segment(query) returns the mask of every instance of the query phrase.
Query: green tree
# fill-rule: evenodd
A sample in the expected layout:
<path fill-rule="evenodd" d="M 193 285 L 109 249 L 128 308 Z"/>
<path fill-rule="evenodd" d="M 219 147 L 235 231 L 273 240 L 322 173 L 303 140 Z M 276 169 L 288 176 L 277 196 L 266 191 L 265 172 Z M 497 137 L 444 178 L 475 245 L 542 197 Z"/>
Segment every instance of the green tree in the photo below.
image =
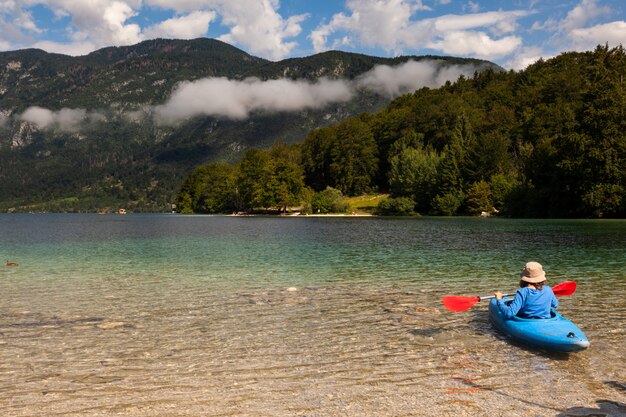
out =
<path fill-rule="evenodd" d="M 438 171 L 438 192 L 441 196 L 448 195 L 446 199 L 450 202 L 456 201 L 453 197 L 461 195 L 467 176 L 467 148 L 473 144 L 475 140 L 474 133 L 467 116 L 463 113 L 457 120 L 449 142 L 445 145 L 441 155 L 441 159 Z"/>
<path fill-rule="evenodd" d="M 179 213 L 186 214 L 192 214 L 194 211 L 194 203 L 189 191 L 185 190 L 181 190 L 177 195 L 175 201 L 176 206 Z"/>
<path fill-rule="evenodd" d="M 308 185 L 320 192 L 332 186 L 348 196 L 376 189 L 391 192 L 394 198 L 411 198 L 417 211 L 446 215 L 470 212 L 490 211 L 492 207 L 514 216 L 583 217 L 625 217 L 626 211 L 626 53 L 622 47 L 601 46 L 590 52 L 566 53 L 546 61 L 541 60 L 520 72 L 485 71 L 435 89 L 425 88 L 398 98 L 380 112 L 346 120 L 337 125 L 312 131 L 302 145 L 300 164 Z M 269 154 L 244 158 L 242 165 L 241 195 L 258 207 L 268 205 L 285 207 L 298 199 L 289 197 L 298 194 L 298 167 Z M 149 182 L 138 168 L 130 175 L 128 164 L 123 163 L 124 148 L 103 153 L 121 160 L 115 171 L 105 173 L 111 192 L 129 198 L 139 198 L 134 185 Z M 196 206 L 198 199 L 197 179 L 183 185 L 180 195 L 181 208 Z M 74 142 L 67 138 L 59 149 L 70 149 Z M 65 199 L 66 204 L 78 206 L 82 203 Z M 399 202 L 392 200 L 384 204 L 395 207 Z M 294 178 L 291 188 L 283 178 Z M 13 167 L 12 159 L 1 161 Z"/>
<path fill-rule="evenodd" d="M 325 214 L 330 213 L 343 213 L 348 211 L 349 205 L 344 199 L 343 195 L 340 190 L 335 189 L 331 187 L 327 187 L 325 190 L 315 193 L 312 199 L 311 206 L 312 204 L 312 212 Z"/>
<path fill-rule="evenodd" d="M 407 147 L 399 155 L 391 157 L 391 170 L 389 176 L 390 187 L 394 196 L 400 196 L 411 197 L 414 201 L 417 209 L 421 212 L 428 212 L 430 209 L 431 201 L 435 194 L 438 177 L 438 168 L 440 160 L 439 156 L 432 148 L 420 149 Z"/>
<path fill-rule="evenodd" d="M 300 163 L 300 155 L 299 150 L 295 147 L 290 147 L 282 144 L 271 147 L 270 154 L 270 158 L 265 168 L 266 183 L 263 192 L 263 201 L 262 205 L 265 207 L 279 207 L 282 211 L 286 211 L 289 206 L 295 206 L 300 204 L 303 199 L 305 186 L 303 169 Z"/>
<path fill-rule="evenodd" d="M 235 211 L 239 211 L 241 208 L 237 185 L 237 166 L 229 165 L 225 163 L 214 163 L 206 166 L 207 173 L 203 179 L 203 185 L 198 204 L 194 211 L 204 213 L 229 213 Z"/>
<path fill-rule="evenodd" d="M 466 179 L 473 181 L 488 180 L 492 175 L 505 173 L 510 165 L 509 156 L 510 141 L 506 136 L 499 132 L 490 132 L 477 136 L 470 146 L 465 162 L 465 167 L 468 174 Z"/>
<path fill-rule="evenodd" d="M 238 210 L 239 206 L 239 199 L 236 184 L 237 172 L 236 174 L 237 167 L 222 163 L 213 163 L 197 167 L 194 171 L 186 180 L 175 199 L 175 203 L 177 207 L 177 211 L 184 214 L 197 213 L 224 213 Z"/>
<path fill-rule="evenodd" d="M 394 198 L 390 197 L 380 202 L 377 209 L 378 214 L 386 216 L 406 216 L 415 215 L 415 206 L 414 202 L 411 198 L 405 197 L 400 197 Z"/>
<path fill-rule="evenodd" d="M 311 131 L 303 143 L 301 149 L 301 153 L 302 165 L 304 172 L 306 184 L 317 191 L 323 190 L 332 183 L 334 183 L 330 170 L 330 166 L 332 162 L 331 155 L 331 150 L 336 140 L 336 129 L 332 127 L 320 128 Z"/>
<path fill-rule="evenodd" d="M 351 119 L 340 124 L 337 128 L 336 138 L 330 151 L 331 161 L 329 168 L 330 177 L 332 181 L 330 185 L 348 195 L 359 195 L 370 191 L 374 188 L 378 167 L 377 147 L 372 134 L 367 124 L 358 119 Z"/>
<path fill-rule="evenodd" d="M 452 216 L 457 214 L 464 200 L 465 196 L 462 192 L 458 191 L 457 192 L 452 191 L 442 194 L 438 194 L 432 201 L 432 208 L 431 210 L 432 214 L 446 216 Z"/>
<path fill-rule="evenodd" d="M 578 167 L 583 173 L 583 178 L 579 177 L 576 186 L 581 190 L 582 210 L 585 215 L 607 216 L 625 215 L 626 185 L 626 88 L 623 81 L 626 76 L 626 55 L 622 46 L 610 49 L 606 46 L 596 48 L 593 63 L 588 69 L 592 83 L 583 98 L 581 129 L 590 139 L 584 148 L 584 160 Z"/>
<path fill-rule="evenodd" d="M 393 148 L 397 148 L 399 142 L 404 142 L 403 146 L 408 146 L 407 142 L 407 138 L 412 139 L 416 138 L 414 129 L 415 123 L 415 113 L 412 108 L 402 105 L 402 98 L 396 100 L 396 105 L 390 106 L 372 118 L 369 124 L 378 148 L 379 166 L 379 170 L 376 182 L 379 187 L 385 188 L 387 185 L 387 174 L 390 168 L 390 159 L 393 154 L 398 152 Z M 423 134 L 420 139 L 420 143 L 423 143 Z"/>
<path fill-rule="evenodd" d="M 237 183 L 243 207 L 247 210 L 251 211 L 257 207 L 264 207 L 265 203 L 264 188 L 267 182 L 267 166 L 269 163 L 269 152 L 252 149 L 247 151 L 240 165 L 239 175 L 237 179 Z"/>
<path fill-rule="evenodd" d="M 473 183 L 468 192 L 465 203 L 468 213 L 473 215 L 477 215 L 484 211 L 486 212 L 490 212 L 492 208 L 491 195 L 489 184 L 485 181 L 478 181 L 480 182 Z"/>
<path fill-rule="evenodd" d="M 284 145 L 275 145 L 272 149 L 263 151 L 257 150 L 248 151 L 241 163 L 238 180 L 238 184 L 243 204 L 250 210 L 257 208 L 278 208 L 284 211 L 290 206 L 298 205 L 303 201 L 305 187 L 303 170 L 300 161 L 300 154 L 297 148 Z"/>
<path fill-rule="evenodd" d="M 235 175 L 233 166 L 222 163 L 216 163 L 201 166 L 195 169 L 185 181 L 174 200 L 179 213 L 220 213 L 225 211 L 231 211 L 235 208 L 237 200 L 235 196 L 236 192 L 234 184 Z"/>
<path fill-rule="evenodd" d="M 490 177 L 489 184 L 491 195 L 491 201 L 494 207 L 498 210 L 506 213 L 508 208 L 507 203 L 513 191 L 522 184 L 520 182 L 515 176 L 503 174 L 495 174 Z"/>

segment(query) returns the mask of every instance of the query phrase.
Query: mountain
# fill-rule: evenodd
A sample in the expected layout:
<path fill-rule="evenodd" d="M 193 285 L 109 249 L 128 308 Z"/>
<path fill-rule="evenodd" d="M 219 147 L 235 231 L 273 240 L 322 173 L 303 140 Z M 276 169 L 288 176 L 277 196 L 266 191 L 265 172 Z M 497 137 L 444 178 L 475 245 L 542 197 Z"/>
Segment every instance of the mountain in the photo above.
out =
<path fill-rule="evenodd" d="M 410 61 L 435 63 L 437 73 L 461 66 L 467 71 L 502 70 L 488 61 L 443 57 L 400 57 L 391 59 L 334 51 L 275 62 L 252 56 L 218 40 L 200 39 L 186 41 L 157 39 L 131 46 L 105 48 L 82 57 L 71 57 L 32 49 L 0 53 L 0 211 L 97 211 L 122 207 L 137 211 L 166 211 L 184 179 L 194 167 L 212 161 L 234 161 L 240 159 L 246 149 L 268 147 L 277 142 L 292 143 L 303 140 L 309 131 L 317 127 L 336 123 L 350 116 L 382 109 L 393 97 L 381 90 L 362 87 L 360 79 L 378 65 L 393 67 Z M 351 80 L 357 86 L 348 98 L 319 105 L 308 105 L 295 109 L 252 108 L 243 116 L 215 113 L 190 113 L 170 123 L 161 123 L 157 116 L 160 109 L 179 110 L 180 104 L 167 105 L 174 95 L 185 86 L 192 90 L 208 79 L 221 80 L 239 88 L 260 85 L 269 80 L 293 80 L 298 87 L 315 85 L 322 80 Z M 227 102 L 232 98 L 227 94 L 214 100 Z M 329 84 L 330 95 L 341 84 Z M 294 99 L 290 97 L 274 97 L 278 99 Z"/>

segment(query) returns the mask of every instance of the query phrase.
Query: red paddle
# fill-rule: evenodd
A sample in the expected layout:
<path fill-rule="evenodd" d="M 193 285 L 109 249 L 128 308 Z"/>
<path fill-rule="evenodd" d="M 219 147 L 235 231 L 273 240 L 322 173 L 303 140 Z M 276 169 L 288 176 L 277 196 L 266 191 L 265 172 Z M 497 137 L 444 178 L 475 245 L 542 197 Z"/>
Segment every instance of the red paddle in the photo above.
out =
<path fill-rule="evenodd" d="M 481 297 L 475 296 L 444 296 L 442 300 L 443 304 L 448 310 L 458 312 L 466 311 L 480 301 L 490 299 L 496 297 L 492 295 L 493 296 L 485 296 Z M 576 289 L 576 282 L 570 281 L 566 281 L 552 287 L 554 294 L 558 296 L 568 296 L 574 293 Z M 515 293 L 511 294 L 506 294 L 502 296 L 514 296 Z"/>

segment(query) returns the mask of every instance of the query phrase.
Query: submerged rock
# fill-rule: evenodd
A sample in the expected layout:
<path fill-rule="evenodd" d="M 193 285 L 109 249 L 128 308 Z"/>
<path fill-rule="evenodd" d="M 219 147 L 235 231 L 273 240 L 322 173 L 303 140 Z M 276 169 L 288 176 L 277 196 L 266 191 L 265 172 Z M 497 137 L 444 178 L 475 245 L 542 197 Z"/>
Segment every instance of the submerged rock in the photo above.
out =
<path fill-rule="evenodd" d="M 419 306 L 414 308 L 414 312 L 417 313 L 434 314 L 438 315 L 442 313 L 441 312 L 438 308 L 430 307 L 421 307 Z"/>
<path fill-rule="evenodd" d="M 109 330 L 124 327 L 126 327 L 126 323 L 122 322 L 106 322 L 96 325 L 96 327 L 101 329 L 104 330 Z"/>

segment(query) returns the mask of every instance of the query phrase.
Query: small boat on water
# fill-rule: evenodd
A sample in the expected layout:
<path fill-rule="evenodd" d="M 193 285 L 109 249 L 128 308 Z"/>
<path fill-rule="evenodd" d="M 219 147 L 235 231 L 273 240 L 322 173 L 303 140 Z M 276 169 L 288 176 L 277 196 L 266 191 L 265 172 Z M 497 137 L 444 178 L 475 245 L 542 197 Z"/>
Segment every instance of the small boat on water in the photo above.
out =
<path fill-rule="evenodd" d="M 121 208 L 118 210 L 118 214 L 123 215 L 127 214 L 126 213 L 126 210 L 123 208 Z"/>
<path fill-rule="evenodd" d="M 583 350 L 589 347 L 590 343 L 586 335 L 572 322 L 565 318 L 554 309 L 551 310 L 551 317 L 547 319 L 528 319 L 515 316 L 511 319 L 507 319 L 502 313 L 498 307 L 496 299 L 491 299 L 489 306 L 489 317 L 494 326 L 513 340 L 532 346 L 542 348 L 547 350 L 563 352 L 574 352 Z M 504 301 L 510 303 L 512 300 L 505 298 Z"/>

